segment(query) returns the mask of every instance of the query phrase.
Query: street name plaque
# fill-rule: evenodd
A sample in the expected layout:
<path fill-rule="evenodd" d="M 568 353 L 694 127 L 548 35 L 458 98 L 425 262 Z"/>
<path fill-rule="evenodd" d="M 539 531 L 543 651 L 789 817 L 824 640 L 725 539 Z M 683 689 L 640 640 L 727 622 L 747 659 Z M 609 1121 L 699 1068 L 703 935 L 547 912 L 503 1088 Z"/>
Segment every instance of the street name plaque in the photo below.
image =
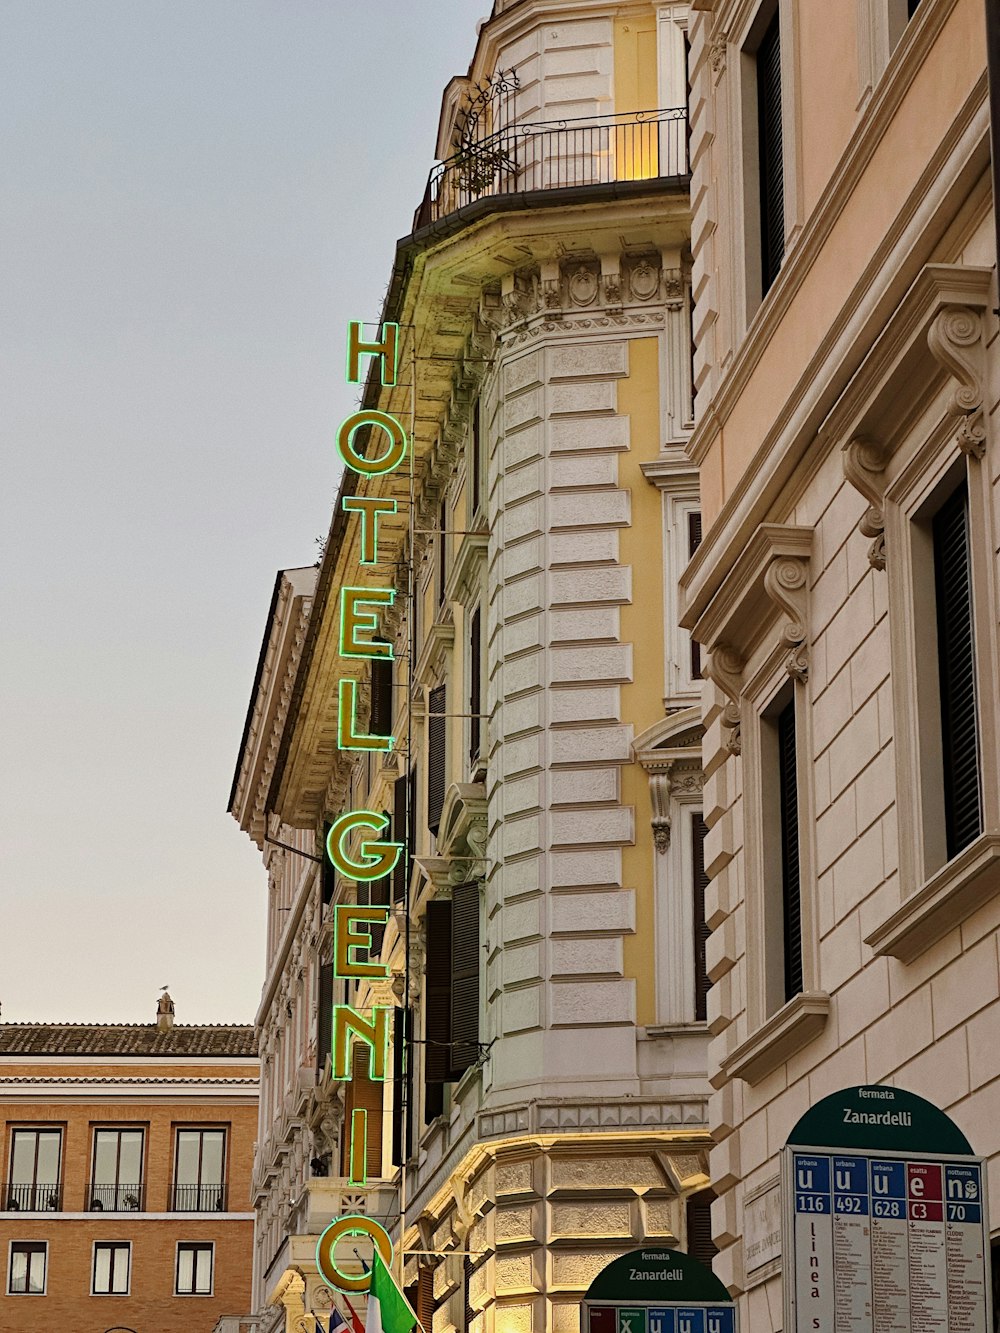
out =
<path fill-rule="evenodd" d="M 650 1247 L 631 1252 L 612 1262 L 594 1279 L 584 1298 L 582 1333 L 738 1333 L 737 1311 L 725 1287 L 706 1265 L 679 1250 Z"/>
<path fill-rule="evenodd" d="M 791 1238 L 790 1261 L 785 1278 L 786 1329 L 799 1333 L 991 1333 L 992 1320 L 985 1168 L 951 1118 L 920 1097 L 886 1085 L 848 1088 L 820 1101 L 796 1125 L 783 1152 L 782 1181 L 785 1234 Z"/>

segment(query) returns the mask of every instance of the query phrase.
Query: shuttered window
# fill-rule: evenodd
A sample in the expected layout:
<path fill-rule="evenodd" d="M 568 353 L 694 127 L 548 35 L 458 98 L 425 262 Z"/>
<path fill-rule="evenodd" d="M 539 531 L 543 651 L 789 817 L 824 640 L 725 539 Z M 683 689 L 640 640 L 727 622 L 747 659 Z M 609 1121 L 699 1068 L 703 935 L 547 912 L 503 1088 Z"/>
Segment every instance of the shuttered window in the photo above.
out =
<path fill-rule="evenodd" d="M 418 1266 L 417 1281 L 404 1289 L 404 1294 L 416 1316 L 423 1333 L 431 1333 L 433 1326 L 433 1316 L 437 1306 L 433 1293 L 433 1281 L 434 1267 L 423 1264 Z"/>
<path fill-rule="evenodd" d="M 708 877 L 705 870 L 704 844 L 707 827 L 700 812 L 692 815 L 692 858 L 694 959 L 695 1019 L 699 1021 L 707 1020 L 707 997 L 709 985 L 706 968 L 706 948 L 709 932 L 706 922 L 705 896 L 708 883 Z"/>
<path fill-rule="evenodd" d="M 777 717 L 778 761 L 778 791 L 780 807 L 780 831 L 784 977 L 785 1000 L 790 999 L 803 990 L 802 933 L 796 747 L 795 702 L 793 697 Z"/>
<path fill-rule="evenodd" d="M 481 485 L 482 468 L 481 449 L 481 411 L 480 402 L 478 399 L 472 410 L 471 465 L 471 488 L 473 513 L 482 506 Z"/>
<path fill-rule="evenodd" d="M 481 612 L 478 606 L 471 617 L 470 630 L 470 678 L 469 701 L 470 723 L 470 760 L 474 760 L 479 756 L 481 736 L 480 718 L 481 706 Z"/>
<path fill-rule="evenodd" d="M 963 482 L 937 513 L 933 521 L 933 544 L 934 556 L 946 840 L 949 860 L 982 832 L 980 753 L 976 699 L 975 653 L 969 531 L 968 485 Z"/>
<path fill-rule="evenodd" d="M 702 541 L 702 516 L 700 512 L 690 512 L 688 516 L 688 558 L 692 558 Z M 690 643 L 690 671 L 691 679 L 697 682 L 701 677 L 701 645 L 692 637 Z"/>
<path fill-rule="evenodd" d="M 326 1059 L 332 1048 L 333 969 L 332 963 L 322 963 L 319 969 L 317 1035 L 317 1068 L 322 1074 Z"/>
<path fill-rule="evenodd" d="M 452 927 L 451 1047 L 451 1076 L 457 1078 L 478 1060 L 479 1022 L 480 899 L 479 883 L 473 882 L 453 887 L 451 923 Z"/>
<path fill-rule="evenodd" d="M 445 591 L 447 579 L 447 540 L 446 535 L 448 515 L 447 501 L 442 501 L 439 517 L 440 530 L 438 537 L 438 596 L 439 604 L 443 604 L 445 599 Z"/>
<path fill-rule="evenodd" d="M 450 900 L 435 900 L 427 904 L 425 924 L 426 934 L 424 1012 L 424 1120 L 429 1123 L 443 1111 L 443 1084 L 448 1081 L 450 1070 L 451 1026 L 451 919 L 452 904 Z"/>
<path fill-rule="evenodd" d="M 784 251 L 784 201 L 781 81 L 781 58 L 779 16 L 776 10 L 760 42 L 756 56 L 758 116 L 758 161 L 760 192 L 761 294 L 765 296 L 778 274 Z"/>
<path fill-rule="evenodd" d="M 711 1205 L 716 1196 L 710 1188 L 689 1196 L 686 1203 L 687 1254 L 710 1267 L 718 1250 L 712 1240 L 711 1213 Z"/>
<path fill-rule="evenodd" d="M 409 1043 L 410 1037 L 410 1011 L 408 1007 L 396 1006 L 393 1015 L 393 1050 L 392 1055 L 393 1077 L 393 1098 L 391 1160 L 394 1165 L 403 1165 L 411 1157 L 412 1147 L 410 1108 L 412 1101 L 412 1084 Z"/>
<path fill-rule="evenodd" d="M 334 896 L 336 884 L 335 871 L 326 849 L 328 836 L 331 824 L 325 821 L 323 828 L 323 840 L 322 845 L 319 849 L 319 854 L 322 858 L 321 867 L 321 890 L 322 902 L 324 906 L 332 902 Z"/>
<path fill-rule="evenodd" d="M 382 1176 L 383 1083 L 369 1077 L 370 1049 L 366 1043 L 355 1042 L 352 1052 L 352 1076 L 345 1086 L 345 1109 L 341 1137 L 341 1175 L 346 1178 L 350 1173 L 351 1122 L 353 1109 L 364 1109 L 367 1113 L 366 1142 L 366 1170 L 369 1178 Z"/>
<path fill-rule="evenodd" d="M 371 691 L 370 734 L 377 736 L 391 736 L 393 721 L 393 660 L 388 658 L 374 658 L 371 664 Z"/>
<path fill-rule="evenodd" d="M 428 795 L 427 826 L 434 835 L 438 834 L 446 787 L 447 731 L 447 721 L 445 717 L 447 696 L 446 685 L 442 684 L 430 690 L 428 698 Z"/>
<path fill-rule="evenodd" d="M 406 894 L 409 858 L 412 849 L 409 842 L 409 825 L 407 803 L 408 777 L 404 775 L 396 779 L 393 786 L 392 841 L 406 843 L 392 872 L 394 902 L 398 904 L 404 901 Z"/>

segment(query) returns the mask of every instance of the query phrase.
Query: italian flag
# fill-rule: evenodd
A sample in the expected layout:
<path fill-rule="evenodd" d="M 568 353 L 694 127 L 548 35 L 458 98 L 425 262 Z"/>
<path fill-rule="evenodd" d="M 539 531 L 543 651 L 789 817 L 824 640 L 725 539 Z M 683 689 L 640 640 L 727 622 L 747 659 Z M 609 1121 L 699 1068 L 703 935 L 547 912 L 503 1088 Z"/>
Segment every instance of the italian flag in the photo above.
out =
<path fill-rule="evenodd" d="M 376 1247 L 373 1254 L 365 1333 L 411 1333 L 415 1329 L 422 1331 L 416 1316 L 382 1259 Z"/>

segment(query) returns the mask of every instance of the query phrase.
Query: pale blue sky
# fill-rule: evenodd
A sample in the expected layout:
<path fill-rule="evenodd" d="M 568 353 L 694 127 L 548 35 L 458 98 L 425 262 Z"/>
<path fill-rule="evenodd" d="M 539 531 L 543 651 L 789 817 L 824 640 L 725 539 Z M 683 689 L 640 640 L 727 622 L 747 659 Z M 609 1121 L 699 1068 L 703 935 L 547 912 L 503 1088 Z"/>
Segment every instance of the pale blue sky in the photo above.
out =
<path fill-rule="evenodd" d="M 152 1021 L 159 985 L 170 984 L 181 1022 L 252 1021 L 262 981 L 265 881 L 258 854 L 225 810 L 275 570 L 314 561 L 335 491 L 334 431 L 354 400 L 342 374 L 346 320 L 377 317 L 397 237 L 408 232 L 432 158 L 441 92 L 449 76 L 468 68 L 483 0 L 0 0 L 0 433 L 3 577 L 0 581 L 0 998 L 4 1020 Z"/>

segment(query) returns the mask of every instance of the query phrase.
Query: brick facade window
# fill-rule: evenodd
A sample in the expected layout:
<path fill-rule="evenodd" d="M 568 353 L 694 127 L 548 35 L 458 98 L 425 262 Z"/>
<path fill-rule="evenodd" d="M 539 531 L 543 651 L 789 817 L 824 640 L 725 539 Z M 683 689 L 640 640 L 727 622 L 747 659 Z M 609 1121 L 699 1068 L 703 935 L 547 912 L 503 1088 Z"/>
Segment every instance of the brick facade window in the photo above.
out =
<path fill-rule="evenodd" d="M 180 1242 L 177 1247 L 175 1295 L 212 1295 L 214 1278 L 214 1243 L 205 1243 Z"/>
<path fill-rule="evenodd" d="M 92 1288 L 92 1295 L 128 1295 L 130 1290 L 130 1276 L 131 1244 L 127 1242 L 95 1242 L 94 1249 Z"/>
<path fill-rule="evenodd" d="M 10 1247 L 7 1290 L 8 1295 L 45 1294 L 47 1277 L 47 1242 L 25 1242 L 13 1241 Z"/>

